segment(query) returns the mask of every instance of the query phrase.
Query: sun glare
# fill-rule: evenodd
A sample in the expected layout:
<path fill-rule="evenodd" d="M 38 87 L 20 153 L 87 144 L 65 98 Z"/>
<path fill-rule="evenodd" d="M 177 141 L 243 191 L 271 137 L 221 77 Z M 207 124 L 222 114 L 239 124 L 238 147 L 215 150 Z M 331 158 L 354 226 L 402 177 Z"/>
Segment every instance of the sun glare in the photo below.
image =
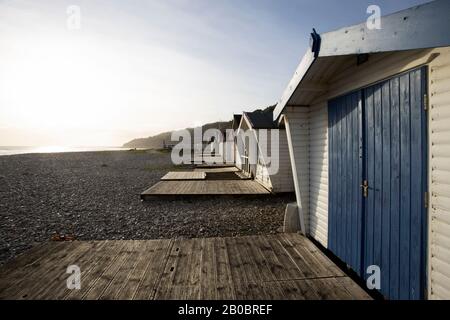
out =
<path fill-rule="evenodd" d="M 9 80 L 2 84 L 7 86 L 11 102 L 14 106 L 13 113 L 24 121 L 24 125 L 29 127 L 50 128 L 60 127 L 69 128 L 79 127 L 95 124 L 98 116 L 104 116 L 109 96 L 114 89 L 114 80 L 101 59 L 102 52 L 85 41 L 75 37 L 59 36 L 52 38 L 41 38 L 35 39 L 27 45 L 26 50 L 22 50 L 11 58 L 13 61 L 3 77 Z"/>
<path fill-rule="evenodd" d="M 67 147 L 57 146 L 47 146 L 45 147 L 38 147 L 33 149 L 33 152 L 40 153 L 56 153 L 67 152 L 71 150 L 71 149 Z"/>

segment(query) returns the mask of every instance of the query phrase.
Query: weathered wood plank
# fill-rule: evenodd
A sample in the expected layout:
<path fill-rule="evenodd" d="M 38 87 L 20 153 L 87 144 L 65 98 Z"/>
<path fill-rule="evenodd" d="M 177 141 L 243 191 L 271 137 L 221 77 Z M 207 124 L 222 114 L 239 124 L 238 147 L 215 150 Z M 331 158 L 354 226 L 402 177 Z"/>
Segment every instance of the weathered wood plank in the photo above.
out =
<path fill-rule="evenodd" d="M 246 173 L 242 171 L 236 171 L 235 173 L 238 178 L 243 180 L 247 180 L 251 179 L 251 176 Z"/>
<path fill-rule="evenodd" d="M 4 299 L 6 298 L 11 299 L 16 298 L 19 294 L 21 292 L 33 284 L 35 280 L 40 278 L 43 274 L 57 262 L 66 257 L 69 253 L 67 249 L 75 248 L 77 245 L 72 242 L 60 242 L 53 247 L 57 250 L 52 251 L 42 259 L 37 260 L 36 262 L 19 269 L 12 274 L 11 278 L 13 278 L 8 288 L 6 288 L 0 292 L 0 299 Z M 21 296 L 25 298 L 29 295 L 25 293 Z"/>
<path fill-rule="evenodd" d="M 173 245 L 172 249 L 167 261 L 166 267 L 162 275 L 159 285 L 155 294 L 155 299 L 200 299 L 200 293 L 201 258 L 202 254 L 202 239 L 190 239 L 188 240 L 176 240 Z"/>
<path fill-rule="evenodd" d="M 257 243 L 260 251 L 268 266 L 273 278 L 277 280 L 291 279 L 294 275 L 288 270 L 291 268 L 296 266 L 291 265 L 287 268 L 284 266 L 275 253 L 271 245 L 272 239 L 269 240 L 265 237 L 262 236 L 257 238 Z"/>
<path fill-rule="evenodd" d="M 174 240 L 150 240 L 151 247 L 147 249 L 147 253 L 146 258 L 148 262 L 146 266 L 143 274 L 140 279 L 137 289 L 132 298 L 137 300 L 152 299 L 154 298 L 157 288 L 168 259 L 169 254 L 173 245 Z M 127 287 L 132 286 L 126 290 L 132 291 L 133 286 L 134 287 L 133 283 L 137 281 L 142 273 L 142 269 L 135 269 L 132 276 L 129 280 Z"/>
<path fill-rule="evenodd" d="M 278 287 L 281 292 L 280 299 L 291 300 L 315 300 L 319 299 L 319 296 L 313 288 L 304 280 L 285 280 L 281 281 L 277 281 L 276 283 Z"/>
<path fill-rule="evenodd" d="M 310 287 L 312 287 L 318 295 L 320 300 L 348 300 L 352 298 L 344 286 L 337 282 L 336 278 L 331 277 L 327 278 L 307 279 L 306 281 Z"/>
<path fill-rule="evenodd" d="M 266 297 L 265 293 L 261 285 L 257 285 L 262 282 L 257 271 L 250 258 L 246 252 L 244 239 L 236 237 L 237 238 L 226 238 L 227 249 L 230 259 L 230 265 L 233 281 L 233 285 L 236 295 L 236 299 L 258 299 L 258 297 Z"/>
<path fill-rule="evenodd" d="M 30 283 L 20 289 L 22 290 L 16 294 L 18 295 L 11 298 L 15 299 L 34 299 L 42 290 L 44 286 L 62 285 L 62 286 L 66 285 L 66 279 L 68 276 L 66 272 L 68 266 L 76 264 L 78 260 L 82 257 L 92 248 L 93 244 L 92 242 L 83 242 L 75 241 L 67 245 L 67 249 L 61 252 L 66 253 L 58 260 L 54 260 L 47 263 L 45 267 L 33 277 L 27 279 Z"/>
<path fill-rule="evenodd" d="M 280 236 L 269 236 L 263 239 L 270 247 L 272 254 L 275 255 L 277 263 L 273 265 L 272 269 L 277 272 L 276 277 L 277 280 L 302 279 L 306 277 L 304 272 L 309 272 L 310 268 L 309 266 L 303 265 L 299 267 L 296 263 L 297 260 L 290 256 L 288 251 L 285 248 L 279 241 Z"/>
<path fill-rule="evenodd" d="M 263 284 L 264 283 L 243 282 L 245 283 L 234 283 L 235 290 L 236 294 L 236 299 L 239 300 L 265 300 L 269 299 L 269 297 L 264 289 Z"/>
<path fill-rule="evenodd" d="M 119 251 L 118 251 L 116 256 L 109 265 L 104 270 L 95 281 L 94 285 L 84 294 L 83 299 L 88 300 L 95 300 L 100 299 L 102 294 L 108 287 L 116 275 L 123 264 L 127 262 L 127 261 L 131 255 L 134 245 L 133 241 L 126 241 L 124 247 Z"/>
<path fill-rule="evenodd" d="M 272 273 L 269 261 L 265 257 L 263 253 L 264 250 L 267 250 L 267 244 L 265 244 L 262 236 L 256 236 L 252 237 L 245 237 L 251 253 L 252 258 L 254 261 L 255 267 L 258 271 L 262 281 L 271 281 L 276 280 L 276 276 Z"/>
<path fill-rule="evenodd" d="M 238 168 L 234 167 L 225 167 L 223 168 L 195 168 L 194 171 L 197 172 L 216 173 L 236 172 L 240 171 L 239 170 Z"/>
<path fill-rule="evenodd" d="M 81 285 L 81 290 L 72 290 L 68 292 L 64 299 L 77 300 L 82 299 L 96 284 L 96 282 L 101 276 L 108 268 L 113 263 L 121 249 L 126 246 L 126 241 L 121 242 L 119 241 L 108 241 L 104 249 L 99 252 L 89 269 L 82 272 Z"/>
<path fill-rule="evenodd" d="M 281 247 L 295 264 L 297 268 L 297 272 L 299 272 L 297 279 L 302 279 L 311 278 L 315 277 L 320 276 L 321 273 L 316 270 L 317 267 L 311 264 L 309 260 L 304 258 L 305 254 L 305 247 L 301 246 L 296 247 L 282 235 L 277 237 L 277 241 Z"/>
<path fill-rule="evenodd" d="M 213 240 L 214 244 L 214 249 L 216 264 L 216 295 L 217 299 L 236 299 L 236 295 L 235 290 L 233 283 L 231 267 L 230 263 L 230 259 L 225 240 L 224 238 L 216 238 Z"/>
<path fill-rule="evenodd" d="M 6 274 L 10 274 L 15 271 L 17 271 L 17 267 L 19 267 L 30 264 L 34 263 L 38 260 L 44 258 L 44 254 L 49 254 L 50 250 L 56 251 L 58 243 L 61 245 L 61 242 L 43 242 L 35 245 L 28 250 L 17 256 L 16 258 L 9 261 L 2 265 L 0 271 L 0 276 L 4 276 Z"/>
<path fill-rule="evenodd" d="M 289 242 L 294 246 L 295 250 L 300 257 L 310 266 L 310 270 L 312 270 L 316 277 L 322 277 L 343 276 L 344 274 L 336 265 L 321 252 L 308 239 L 299 236 L 295 234 L 283 234 L 281 238 Z"/>
<path fill-rule="evenodd" d="M 138 261 L 139 252 L 142 250 L 142 242 L 135 240 L 130 240 L 130 251 L 125 252 L 127 253 L 122 257 L 123 262 L 104 291 L 100 295 L 99 299 L 104 300 L 110 300 L 115 299 L 121 290 L 129 274 L 135 267 Z"/>
<path fill-rule="evenodd" d="M 148 265 L 152 261 L 149 257 L 155 242 L 156 241 L 137 241 L 138 247 L 138 255 L 133 261 L 125 280 L 123 282 L 122 286 L 115 295 L 115 298 L 121 300 L 131 300 L 136 292 L 140 282 L 144 275 Z"/>
<path fill-rule="evenodd" d="M 336 280 L 344 289 L 348 292 L 352 299 L 359 300 L 364 300 L 371 299 L 370 295 L 366 292 L 358 285 L 351 279 L 348 277 L 337 277 Z"/>
<path fill-rule="evenodd" d="M 231 274 L 231 279 L 232 277 L 233 284 L 240 283 L 250 282 L 251 280 L 246 278 L 247 276 L 244 269 L 244 265 L 236 246 L 234 238 L 224 238 L 227 252 L 229 258 L 229 262 Z"/>
<path fill-rule="evenodd" d="M 61 269 L 61 272 L 57 279 L 49 286 L 42 286 L 42 288 L 37 294 L 30 297 L 30 299 L 61 299 L 67 295 L 71 291 L 67 287 L 67 279 L 70 275 L 62 271 L 66 271 Z M 84 272 L 88 270 L 90 266 L 96 258 L 100 251 L 104 250 L 104 246 L 108 243 L 105 241 L 91 241 L 92 247 L 79 258 L 74 260 L 73 264 L 75 264 L 80 268 L 81 274 L 81 281 L 83 278 Z"/>
<path fill-rule="evenodd" d="M 187 299 L 201 299 L 201 284 L 202 268 L 204 244 L 204 239 L 191 239 L 193 242 L 193 247 L 190 256 L 189 267 L 188 271 L 187 269 L 189 290 L 186 295 Z M 214 285 L 214 281 L 210 284 Z"/>
<path fill-rule="evenodd" d="M 2 292 L 7 289 L 13 286 L 18 286 L 22 282 L 26 275 L 29 275 L 32 270 L 38 266 L 44 260 L 50 258 L 53 254 L 57 254 L 63 243 L 61 242 L 47 242 L 35 246 L 11 261 L 2 266 L 0 273 L 0 297 L 2 297 Z"/>
<path fill-rule="evenodd" d="M 257 263 L 255 262 L 255 258 L 251 251 L 249 247 L 248 238 L 246 237 L 237 237 L 233 239 L 235 248 L 241 260 L 243 265 L 243 269 L 246 275 L 247 281 L 253 283 L 259 283 L 263 280 Z"/>
<path fill-rule="evenodd" d="M 165 181 L 178 180 L 202 180 L 206 179 L 206 174 L 205 172 L 197 171 L 188 171 L 180 172 L 176 171 L 173 171 L 169 172 L 160 179 L 161 180 Z"/>
<path fill-rule="evenodd" d="M 215 255 L 216 253 L 214 249 L 214 238 L 209 238 L 203 240 L 203 247 L 201 259 L 201 266 L 200 289 L 200 299 L 204 299 L 209 300 L 217 299 L 217 291 L 216 287 L 217 283 L 217 264 Z"/>
<path fill-rule="evenodd" d="M 202 181 L 190 180 L 182 180 L 178 181 L 160 181 L 142 193 L 141 197 L 145 199 L 148 196 L 158 196 L 181 195 L 187 196 L 190 195 L 263 195 L 268 195 L 271 193 L 260 184 L 253 180 L 206 180 Z"/>
<path fill-rule="evenodd" d="M 331 277 L 336 276 L 335 270 L 330 270 L 327 265 L 324 265 L 324 263 L 328 263 L 328 260 L 320 256 L 315 256 L 315 251 L 311 252 L 308 246 L 307 242 L 311 242 L 305 238 L 299 238 L 294 234 L 283 234 L 280 239 L 280 241 L 284 242 L 287 248 L 292 248 L 287 244 L 291 244 L 293 249 L 292 257 L 296 259 L 300 258 L 307 265 L 309 270 L 313 273 L 314 277 Z M 295 260 L 298 262 L 299 260 Z"/>

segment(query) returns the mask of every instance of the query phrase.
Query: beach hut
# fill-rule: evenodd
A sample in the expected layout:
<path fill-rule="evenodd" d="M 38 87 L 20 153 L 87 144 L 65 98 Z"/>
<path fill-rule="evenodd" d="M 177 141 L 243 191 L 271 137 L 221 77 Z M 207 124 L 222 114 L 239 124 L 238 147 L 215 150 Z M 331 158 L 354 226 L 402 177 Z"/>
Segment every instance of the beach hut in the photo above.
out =
<path fill-rule="evenodd" d="M 238 130 L 241 122 L 242 116 L 242 114 L 234 114 L 233 117 L 232 125 L 233 135 L 233 157 L 234 163 L 237 168 L 242 169 L 241 159 L 239 155 L 237 141 L 237 135 L 235 134 Z"/>
<path fill-rule="evenodd" d="M 291 155 L 299 215 L 305 226 L 304 232 L 323 245 L 364 279 L 379 272 L 379 291 L 388 299 L 450 299 L 450 18 L 450 1 L 444 0 L 429 3 L 392 14 L 381 18 L 381 29 L 372 29 L 372 24 L 364 23 L 321 34 L 313 30 L 310 45 L 274 111 L 274 120 L 284 119 Z"/>
<path fill-rule="evenodd" d="M 247 176 L 252 178 L 274 193 L 287 192 L 293 192 L 294 188 L 288 149 L 286 133 L 283 123 L 273 120 L 273 113 L 274 107 L 270 107 L 264 110 L 258 110 L 251 112 L 244 112 L 240 118 L 239 125 L 236 132 L 236 166 Z"/>

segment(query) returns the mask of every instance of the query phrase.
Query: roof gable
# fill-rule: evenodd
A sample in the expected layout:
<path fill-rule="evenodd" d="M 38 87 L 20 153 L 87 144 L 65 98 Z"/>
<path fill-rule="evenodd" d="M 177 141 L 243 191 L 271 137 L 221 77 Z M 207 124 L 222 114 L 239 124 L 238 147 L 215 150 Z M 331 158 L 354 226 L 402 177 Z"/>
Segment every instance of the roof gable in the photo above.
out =
<path fill-rule="evenodd" d="M 278 119 L 281 113 L 290 100 L 295 91 L 317 60 L 328 59 L 334 59 L 338 57 L 363 54 L 387 52 L 450 46 L 450 21 L 449 17 L 450 7 L 450 0 L 437 0 L 432 2 L 417 6 L 388 15 L 381 18 L 381 29 L 371 30 L 367 28 L 366 22 L 325 33 L 319 36 L 315 32 L 311 34 L 312 38 L 312 46 L 308 49 L 278 103 L 273 114 L 273 119 Z"/>
<path fill-rule="evenodd" d="M 252 112 L 245 112 L 243 113 L 246 118 L 247 118 L 253 129 L 272 129 L 277 128 L 277 124 L 274 120 L 273 117 L 273 113 L 274 107 L 269 107 L 269 108 L 262 110 L 259 109 Z"/>

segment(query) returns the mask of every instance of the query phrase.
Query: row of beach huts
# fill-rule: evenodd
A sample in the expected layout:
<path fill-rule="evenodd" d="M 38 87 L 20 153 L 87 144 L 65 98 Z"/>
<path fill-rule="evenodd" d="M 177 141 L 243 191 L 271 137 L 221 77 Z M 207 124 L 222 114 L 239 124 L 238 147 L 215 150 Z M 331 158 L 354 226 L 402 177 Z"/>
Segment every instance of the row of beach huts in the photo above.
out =
<path fill-rule="evenodd" d="M 235 115 L 233 121 L 233 130 L 252 130 L 258 140 L 258 130 L 279 129 L 279 170 L 274 174 L 269 173 L 263 157 L 253 164 L 248 162 L 250 150 L 235 143 L 234 152 L 235 165 L 273 192 L 295 192 L 301 231 L 314 239 L 345 263 L 363 279 L 367 278 L 374 266 L 379 267 L 381 284 L 379 291 L 388 299 L 450 299 L 450 1 L 439 0 L 382 17 L 381 28 L 372 30 L 364 23 L 321 34 L 312 31 L 310 45 L 277 105 L 273 108 Z"/>

